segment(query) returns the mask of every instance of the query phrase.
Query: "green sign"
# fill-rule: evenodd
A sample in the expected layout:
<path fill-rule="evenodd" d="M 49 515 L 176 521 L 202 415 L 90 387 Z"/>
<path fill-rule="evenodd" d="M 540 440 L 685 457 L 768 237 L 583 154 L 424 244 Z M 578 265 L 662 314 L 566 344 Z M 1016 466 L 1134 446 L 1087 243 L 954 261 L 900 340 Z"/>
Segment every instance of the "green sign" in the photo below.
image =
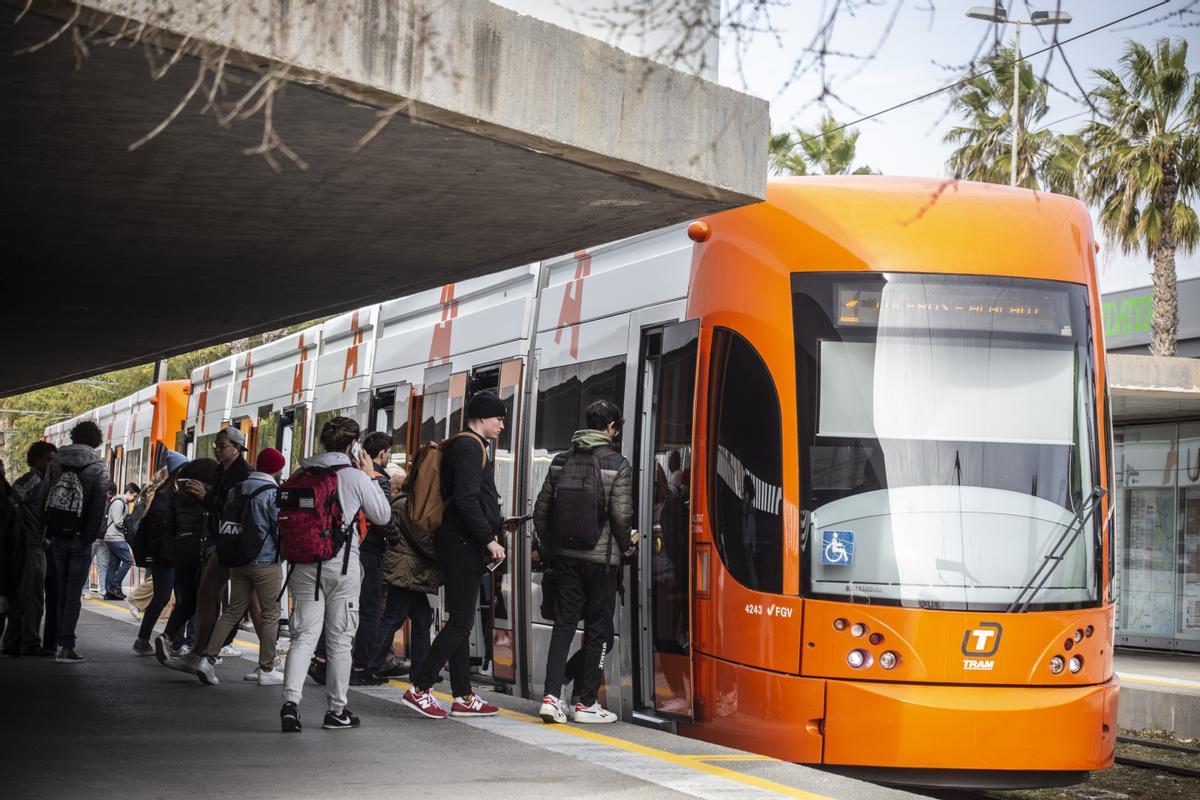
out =
<path fill-rule="evenodd" d="M 1152 301 L 1152 294 L 1147 294 L 1123 298 L 1119 300 L 1107 300 L 1103 302 L 1104 328 L 1107 337 L 1145 333 L 1150 332 Z"/>

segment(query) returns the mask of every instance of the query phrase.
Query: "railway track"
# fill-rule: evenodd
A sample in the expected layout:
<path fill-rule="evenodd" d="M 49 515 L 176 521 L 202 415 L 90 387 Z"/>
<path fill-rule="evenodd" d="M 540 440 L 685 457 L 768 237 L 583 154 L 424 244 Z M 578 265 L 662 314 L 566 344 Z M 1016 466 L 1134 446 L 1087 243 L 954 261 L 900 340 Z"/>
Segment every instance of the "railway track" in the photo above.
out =
<path fill-rule="evenodd" d="M 1192 767 L 1170 764 L 1127 756 L 1117 755 L 1114 761 L 1118 764 L 1143 769 L 1160 771 L 1188 778 L 1200 779 L 1200 769 Z M 1173 752 L 1185 753 L 1191 755 L 1200 756 L 1200 748 L 1181 745 L 1154 740 L 1123 736 L 1117 736 L 1117 742 L 1123 744 Z"/>

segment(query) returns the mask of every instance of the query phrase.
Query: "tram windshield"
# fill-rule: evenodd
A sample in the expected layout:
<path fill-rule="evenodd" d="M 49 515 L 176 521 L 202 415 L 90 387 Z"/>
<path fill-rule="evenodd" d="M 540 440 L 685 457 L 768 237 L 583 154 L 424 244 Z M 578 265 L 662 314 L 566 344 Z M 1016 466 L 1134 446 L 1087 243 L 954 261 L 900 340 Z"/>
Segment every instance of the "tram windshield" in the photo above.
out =
<path fill-rule="evenodd" d="M 939 609 L 1020 610 L 1076 608 L 1097 604 L 1099 513 L 1094 513 L 1098 472 L 1092 333 L 1085 286 L 1010 278 L 892 273 L 793 274 L 802 504 L 804 515 L 803 574 L 808 595 L 835 599 Z"/>

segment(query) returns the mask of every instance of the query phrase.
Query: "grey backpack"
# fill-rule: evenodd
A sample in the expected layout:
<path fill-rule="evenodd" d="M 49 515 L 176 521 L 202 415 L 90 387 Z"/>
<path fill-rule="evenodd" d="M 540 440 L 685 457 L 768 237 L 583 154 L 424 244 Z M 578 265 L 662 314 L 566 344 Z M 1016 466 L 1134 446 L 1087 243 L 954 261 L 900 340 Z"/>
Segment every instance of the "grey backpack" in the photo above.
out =
<path fill-rule="evenodd" d="M 76 469 L 63 465 L 61 474 L 48 492 L 44 517 L 47 536 L 60 538 L 68 538 L 78 535 L 82 529 L 84 490 Z"/>

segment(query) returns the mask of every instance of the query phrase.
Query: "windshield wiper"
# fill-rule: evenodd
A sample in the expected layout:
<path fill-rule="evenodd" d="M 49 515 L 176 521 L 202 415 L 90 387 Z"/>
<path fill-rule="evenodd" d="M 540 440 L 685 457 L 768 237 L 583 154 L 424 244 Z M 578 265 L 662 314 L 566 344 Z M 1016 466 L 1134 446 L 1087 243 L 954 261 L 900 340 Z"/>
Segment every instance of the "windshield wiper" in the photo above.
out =
<path fill-rule="evenodd" d="M 1082 514 L 1076 514 L 1075 520 L 1065 528 L 1062 534 L 1041 561 L 1028 582 L 1024 585 L 1005 613 L 1025 613 L 1037 595 L 1049 580 L 1053 573 L 1062 562 L 1080 534 L 1099 508 L 1103 497 L 1108 493 L 1103 486 L 1097 486 L 1092 492 L 1089 505 Z"/>

